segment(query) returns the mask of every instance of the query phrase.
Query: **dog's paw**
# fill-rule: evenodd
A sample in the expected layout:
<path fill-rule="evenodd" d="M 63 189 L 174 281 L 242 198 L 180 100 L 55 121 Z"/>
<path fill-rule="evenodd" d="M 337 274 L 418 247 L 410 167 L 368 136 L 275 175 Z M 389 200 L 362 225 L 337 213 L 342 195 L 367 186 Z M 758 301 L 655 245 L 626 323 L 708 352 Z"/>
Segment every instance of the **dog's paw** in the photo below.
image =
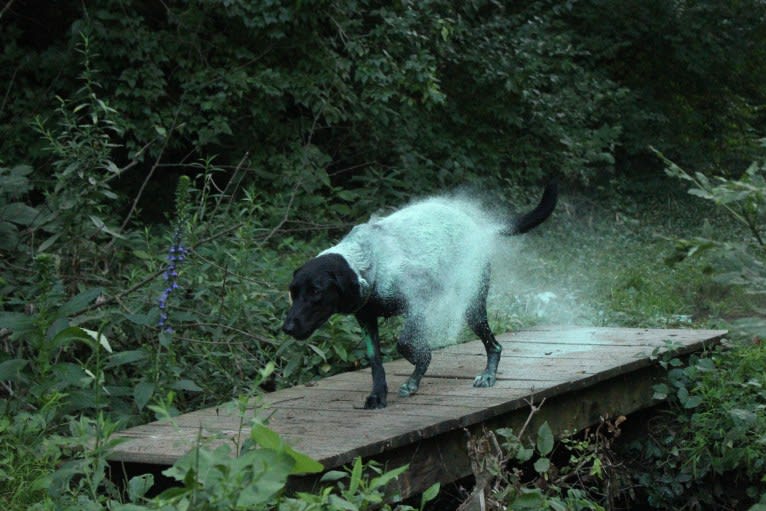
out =
<path fill-rule="evenodd" d="M 381 409 L 387 407 L 386 394 L 372 393 L 366 398 L 364 409 Z"/>
<path fill-rule="evenodd" d="M 400 386 L 399 391 L 399 397 L 407 397 L 417 392 L 419 388 L 419 383 L 412 378 L 408 378 L 408 380 Z"/>
<path fill-rule="evenodd" d="M 484 372 L 475 377 L 473 384 L 474 387 L 493 387 L 496 381 L 496 377 L 495 374 L 491 373 Z"/>

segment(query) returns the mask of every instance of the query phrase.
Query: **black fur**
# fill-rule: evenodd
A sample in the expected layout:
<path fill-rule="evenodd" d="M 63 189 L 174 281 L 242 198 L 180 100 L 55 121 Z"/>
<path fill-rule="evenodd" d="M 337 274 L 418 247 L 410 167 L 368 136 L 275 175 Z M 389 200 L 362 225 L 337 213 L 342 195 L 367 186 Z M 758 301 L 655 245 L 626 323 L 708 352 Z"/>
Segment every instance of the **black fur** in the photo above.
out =
<path fill-rule="evenodd" d="M 372 372 L 372 392 L 366 399 L 365 408 L 382 408 L 386 406 L 388 389 L 380 352 L 378 328 L 378 318 L 407 313 L 407 304 L 403 297 L 381 297 L 376 291 L 374 282 L 368 283 L 370 287 L 368 296 L 362 296 L 359 278 L 343 256 L 329 252 L 312 259 L 295 271 L 289 288 L 292 304 L 287 314 L 283 327 L 284 332 L 300 340 L 306 339 L 334 314 L 354 314 L 368 340 L 368 351 Z M 479 290 L 466 312 L 466 321 L 471 330 L 481 339 L 487 354 L 486 368 L 474 381 L 475 386 L 486 387 L 494 385 L 502 349 L 489 327 L 486 306 L 490 277 L 490 268 L 486 267 L 481 276 Z M 406 396 L 417 391 L 421 379 L 427 369 L 431 359 L 430 349 L 424 342 L 420 330 L 424 322 L 415 315 L 407 315 L 397 343 L 397 351 L 415 366 L 413 373 L 400 388 L 399 395 Z M 543 222 L 554 210 L 557 200 L 557 184 L 555 180 L 547 186 L 537 207 L 514 221 L 501 235 L 514 235 L 525 233 Z"/>

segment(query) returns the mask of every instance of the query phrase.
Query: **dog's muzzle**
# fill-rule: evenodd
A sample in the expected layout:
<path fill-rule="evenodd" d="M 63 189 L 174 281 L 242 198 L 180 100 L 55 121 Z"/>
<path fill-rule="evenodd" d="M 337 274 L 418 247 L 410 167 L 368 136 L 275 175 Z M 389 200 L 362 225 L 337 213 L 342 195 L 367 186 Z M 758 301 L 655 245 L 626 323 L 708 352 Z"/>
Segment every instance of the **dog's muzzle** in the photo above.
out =
<path fill-rule="evenodd" d="M 294 320 L 287 319 L 284 323 L 282 327 L 283 332 L 291 336 L 294 336 L 296 332 L 296 325 Z"/>
<path fill-rule="evenodd" d="M 303 340 L 309 337 L 312 331 L 306 331 L 306 329 L 302 323 L 296 319 L 288 317 L 285 321 L 282 327 L 283 332 L 298 340 Z"/>

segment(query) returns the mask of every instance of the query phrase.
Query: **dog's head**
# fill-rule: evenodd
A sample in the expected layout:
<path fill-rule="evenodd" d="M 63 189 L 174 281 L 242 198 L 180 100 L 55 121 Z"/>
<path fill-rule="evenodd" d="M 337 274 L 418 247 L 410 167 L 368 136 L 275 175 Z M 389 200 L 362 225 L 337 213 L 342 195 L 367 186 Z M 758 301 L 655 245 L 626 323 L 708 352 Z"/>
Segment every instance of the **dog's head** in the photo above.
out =
<path fill-rule="evenodd" d="M 335 313 L 352 313 L 361 301 L 358 278 L 345 259 L 337 254 L 325 254 L 312 259 L 295 271 L 289 289 L 291 304 L 282 328 L 284 332 L 297 339 L 302 340 L 306 339 Z"/>

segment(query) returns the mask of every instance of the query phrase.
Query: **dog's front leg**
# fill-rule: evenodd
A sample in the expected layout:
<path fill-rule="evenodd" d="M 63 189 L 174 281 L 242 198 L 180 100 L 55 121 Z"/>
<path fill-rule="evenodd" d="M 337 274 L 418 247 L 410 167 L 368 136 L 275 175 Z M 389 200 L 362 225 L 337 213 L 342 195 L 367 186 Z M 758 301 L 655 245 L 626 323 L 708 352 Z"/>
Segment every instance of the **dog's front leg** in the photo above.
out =
<path fill-rule="evenodd" d="M 356 318 L 362 328 L 364 337 L 367 355 L 370 362 L 372 373 L 372 391 L 365 401 L 365 409 L 376 409 L 385 408 L 387 404 L 387 386 L 385 373 L 382 361 L 378 331 L 378 321 L 376 316 L 371 315 L 357 314 Z"/>

